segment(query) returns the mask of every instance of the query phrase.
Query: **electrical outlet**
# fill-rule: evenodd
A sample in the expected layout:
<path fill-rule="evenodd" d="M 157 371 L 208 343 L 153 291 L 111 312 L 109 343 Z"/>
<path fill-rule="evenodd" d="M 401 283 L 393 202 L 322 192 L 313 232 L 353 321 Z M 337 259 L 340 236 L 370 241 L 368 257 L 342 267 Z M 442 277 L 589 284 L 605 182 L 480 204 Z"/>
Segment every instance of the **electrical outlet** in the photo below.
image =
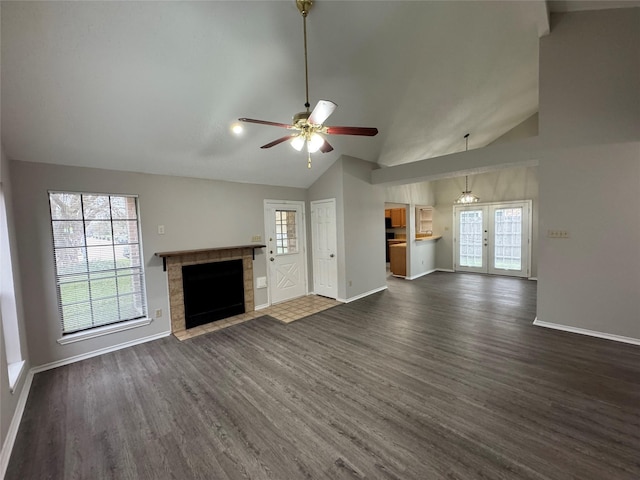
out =
<path fill-rule="evenodd" d="M 350 279 L 348 282 L 348 286 L 351 287 L 352 286 L 352 282 Z"/>
<path fill-rule="evenodd" d="M 165 226 L 163 225 L 158 225 L 157 231 L 159 235 L 164 235 L 165 233 Z"/>
<path fill-rule="evenodd" d="M 255 235 L 253 236 L 252 237 L 252 242 L 261 242 L 262 240 L 262 239 L 261 235 Z"/>
<path fill-rule="evenodd" d="M 161 318 L 162 316 L 162 309 L 156 309 L 155 312 L 155 318 Z"/>

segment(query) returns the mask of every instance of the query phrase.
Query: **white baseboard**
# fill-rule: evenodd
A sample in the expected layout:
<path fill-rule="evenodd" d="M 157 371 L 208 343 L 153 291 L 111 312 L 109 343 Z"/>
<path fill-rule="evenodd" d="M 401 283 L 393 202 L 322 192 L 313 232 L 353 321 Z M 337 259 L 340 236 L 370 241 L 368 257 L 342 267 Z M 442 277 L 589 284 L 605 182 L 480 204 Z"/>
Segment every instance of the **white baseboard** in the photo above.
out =
<path fill-rule="evenodd" d="M 256 305 L 254 308 L 255 312 L 256 311 L 268 308 L 270 305 L 268 303 L 264 303 L 266 304 Z"/>
<path fill-rule="evenodd" d="M 405 277 L 406 280 L 413 280 L 421 277 L 432 273 L 436 271 L 437 271 L 437 269 L 433 269 L 410 277 Z"/>
<path fill-rule="evenodd" d="M 351 297 L 347 299 L 337 298 L 336 300 L 343 303 L 349 303 L 354 301 L 385 290 L 389 287 L 385 286 L 377 288 L 361 294 Z"/>
<path fill-rule="evenodd" d="M 563 331 L 595 337 L 634 345 L 640 345 L 640 339 L 612 334 L 575 327 L 552 323 L 541 321 L 536 317 L 532 325 Z"/>
<path fill-rule="evenodd" d="M 4 478 L 8 465 L 12 451 L 17 435 L 19 427 L 24 411 L 34 375 L 31 369 L 27 374 L 23 387 L 20 393 L 14 414 L 12 419 L 4 442 L 0 454 L 0 478 Z"/>
<path fill-rule="evenodd" d="M 162 338 L 171 335 L 171 331 L 166 331 L 153 335 L 133 340 L 83 354 L 70 357 L 45 364 L 32 368 L 30 372 L 34 374 L 73 363 L 90 358 L 115 351 L 135 345 L 144 343 Z"/>
<path fill-rule="evenodd" d="M 537 277 L 528 277 L 528 280 L 536 281 L 538 280 Z"/>
<path fill-rule="evenodd" d="M 455 270 L 451 269 L 436 268 L 435 271 L 451 273 L 455 273 Z"/>

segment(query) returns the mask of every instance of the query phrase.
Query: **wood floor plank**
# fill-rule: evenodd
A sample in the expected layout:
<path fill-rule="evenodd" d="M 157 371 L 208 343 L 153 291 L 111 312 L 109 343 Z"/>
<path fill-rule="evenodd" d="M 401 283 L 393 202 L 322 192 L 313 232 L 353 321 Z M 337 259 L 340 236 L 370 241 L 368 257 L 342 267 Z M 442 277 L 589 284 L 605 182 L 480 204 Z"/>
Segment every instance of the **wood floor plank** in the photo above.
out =
<path fill-rule="evenodd" d="M 171 336 L 35 375 L 7 472 L 6 479 L 281 479 L 537 479 L 640 479 L 640 347 L 535 327 L 536 283 L 519 279 L 469 274 L 435 273 L 411 282 L 390 278 L 388 290 L 287 324 L 265 317 L 180 342 Z"/>

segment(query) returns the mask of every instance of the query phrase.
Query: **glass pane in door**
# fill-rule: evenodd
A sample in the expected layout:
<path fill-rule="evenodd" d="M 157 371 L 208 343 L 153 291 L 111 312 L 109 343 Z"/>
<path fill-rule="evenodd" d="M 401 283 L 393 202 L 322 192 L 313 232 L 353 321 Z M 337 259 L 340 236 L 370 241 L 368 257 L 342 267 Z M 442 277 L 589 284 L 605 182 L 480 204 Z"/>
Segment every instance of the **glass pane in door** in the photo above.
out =
<path fill-rule="evenodd" d="M 494 219 L 494 267 L 497 269 L 512 270 L 522 270 L 522 207 L 516 208 L 500 208 L 495 210 Z"/>
<path fill-rule="evenodd" d="M 483 267 L 483 210 L 469 210 L 460 212 L 459 237 L 459 265 L 463 267 Z"/>
<path fill-rule="evenodd" d="M 298 244 L 296 218 L 296 210 L 275 210 L 276 244 L 276 254 L 285 254 L 298 253 Z"/>

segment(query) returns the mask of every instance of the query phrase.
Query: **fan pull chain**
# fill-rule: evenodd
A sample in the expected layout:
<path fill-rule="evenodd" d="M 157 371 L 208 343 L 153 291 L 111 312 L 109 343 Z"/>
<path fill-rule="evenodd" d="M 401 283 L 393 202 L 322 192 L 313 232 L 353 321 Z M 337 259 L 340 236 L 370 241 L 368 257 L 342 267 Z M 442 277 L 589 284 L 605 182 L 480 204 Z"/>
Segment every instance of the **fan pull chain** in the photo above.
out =
<path fill-rule="evenodd" d="M 308 152 L 308 163 L 307 165 L 308 169 L 311 169 L 312 165 L 311 162 L 311 154 L 312 153 Z"/>

